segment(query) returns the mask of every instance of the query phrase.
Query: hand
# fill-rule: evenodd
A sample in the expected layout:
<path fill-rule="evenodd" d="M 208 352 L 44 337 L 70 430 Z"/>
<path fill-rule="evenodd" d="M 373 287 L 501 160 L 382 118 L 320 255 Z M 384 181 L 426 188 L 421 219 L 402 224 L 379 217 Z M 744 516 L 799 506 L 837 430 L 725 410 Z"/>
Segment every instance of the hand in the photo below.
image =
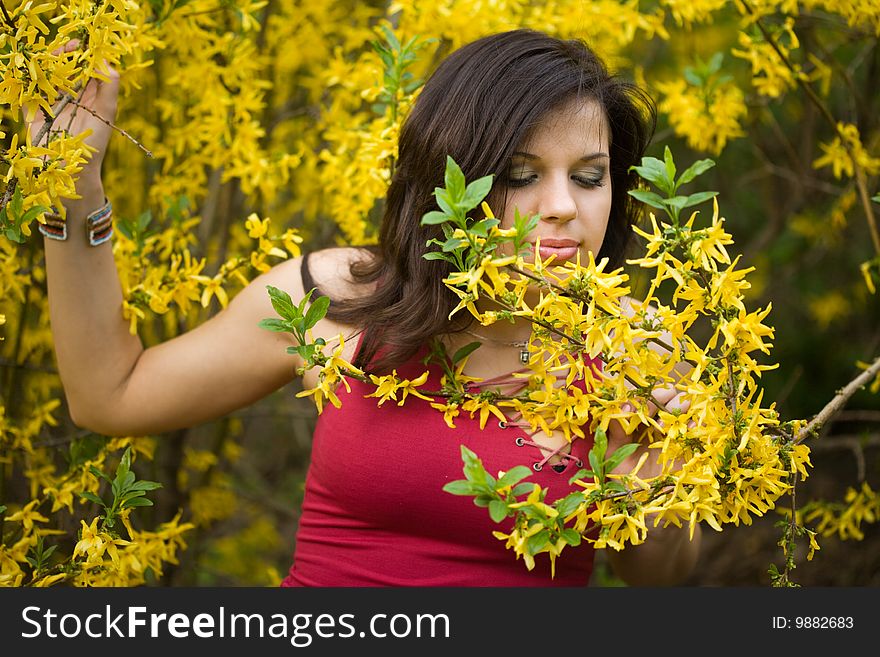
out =
<path fill-rule="evenodd" d="M 662 466 L 657 460 L 660 453 L 657 449 L 649 450 L 644 441 L 632 454 L 622 461 L 620 465 L 612 471 L 618 474 L 630 473 L 644 453 L 648 452 L 648 457 L 637 475 L 643 479 L 649 479 L 662 474 Z M 683 398 L 683 394 L 671 384 L 665 387 L 654 389 L 652 396 L 657 403 L 649 403 L 649 414 L 652 418 L 661 407 L 670 412 L 686 412 L 689 407 L 689 402 Z M 613 420 L 609 423 L 607 455 L 613 454 L 615 450 L 627 443 L 635 442 L 635 437 L 627 433 L 617 420 Z M 640 429 L 645 426 L 639 425 Z"/>
<path fill-rule="evenodd" d="M 112 131 L 110 124 L 114 121 L 116 115 L 119 84 L 119 73 L 105 63 L 101 71 L 109 80 L 91 79 L 72 101 L 67 103 L 55 118 L 50 120 L 49 132 L 42 135 L 41 143 L 45 145 L 51 132 L 63 130 L 75 136 L 89 130 L 90 135 L 85 138 L 85 143 L 95 150 L 79 177 L 88 180 L 100 179 L 101 168 Z M 35 145 L 37 137 L 44 128 L 46 117 L 42 110 L 37 110 L 28 126 L 31 138 Z M 62 49 L 56 50 L 53 54 L 74 52 L 80 45 L 78 40 L 70 40 Z"/>

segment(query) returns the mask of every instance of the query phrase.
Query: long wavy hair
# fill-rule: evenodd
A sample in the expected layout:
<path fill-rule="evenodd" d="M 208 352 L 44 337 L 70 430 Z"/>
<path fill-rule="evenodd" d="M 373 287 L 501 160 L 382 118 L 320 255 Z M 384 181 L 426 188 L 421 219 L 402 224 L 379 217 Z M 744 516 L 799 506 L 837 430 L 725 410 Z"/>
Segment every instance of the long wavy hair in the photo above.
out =
<path fill-rule="evenodd" d="M 630 167 L 639 163 L 656 127 L 656 110 L 652 99 L 635 85 L 612 74 L 594 52 L 581 40 L 562 40 L 537 31 L 520 29 L 483 37 L 450 53 L 426 82 L 401 130 L 396 168 L 386 198 L 377 247 L 363 247 L 372 255 L 352 263 L 349 273 L 356 283 L 374 284 L 372 292 L 359 298 L 333 300 L 327 316 L 342 322 L 363 327 L 364 335 L 354 364 L 374 372 L 388 371 L 412 357 L 432 336 L 464 329 L 473 320 L 464 312 L 450 320 L 448 316 L 458 300 L 441 282 L 451 271 L 449 262 L 423 259 L 427 240 L 443 236 L 439 226 L 420 226 L 422 215 L 435 208 L 434 188 L 443 185 L 446 158 L 451 155 L 469 181 L 492 173 L 496 182 L 489 197 L 499 217 L 506 197 L 506 181 L 512 155 L 547 113 L 574 99 L 595 100 L 603 109 L 610 128 L 610 174 L 612 186 L 612 207 L 599 258 L 607 256 L 614 266 L 623 262 L 637 210 L 628 192 L 638 182 Z"/>

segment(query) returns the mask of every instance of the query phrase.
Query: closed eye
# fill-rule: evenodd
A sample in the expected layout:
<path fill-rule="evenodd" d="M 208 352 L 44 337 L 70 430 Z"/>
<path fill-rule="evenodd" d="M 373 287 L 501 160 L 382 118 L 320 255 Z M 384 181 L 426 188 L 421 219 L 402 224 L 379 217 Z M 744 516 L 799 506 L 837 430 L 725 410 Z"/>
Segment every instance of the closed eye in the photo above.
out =
<path fill-rule="evenodd" d="M 576 176 L 572 176 L 572 180 L 573 180 L 580 185 L 587 188 L 598 188 L 604 186 L 604 175 L 602 176 L 594 177 Z"/>
<path fill-rule="evenodd" d="M 528 176 L 519 178 L 513 177 L 507 177 L 507 185 L 510 187 L 523 187 L 537 180 L 538 176 L 533 174 Z"/>

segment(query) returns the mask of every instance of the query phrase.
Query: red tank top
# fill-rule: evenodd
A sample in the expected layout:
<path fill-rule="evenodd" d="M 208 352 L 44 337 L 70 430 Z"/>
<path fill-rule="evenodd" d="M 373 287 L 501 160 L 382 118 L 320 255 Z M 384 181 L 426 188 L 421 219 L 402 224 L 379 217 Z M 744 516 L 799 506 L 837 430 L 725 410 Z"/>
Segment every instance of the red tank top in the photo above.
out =
<path fill-rule="evenodd" d="M 448 428 L 441 414 L 426 401 L 410 396 L 401 407 L 392 399 L 377 407 L 378 398 L 364 396 L 374 390 L 371 386 L 351 380 L 351 393 L 339 386 L 340 409 L 327 405 L 316 424 L 292 567 L 280 586 L 417 586 L 428 587 L 585 586 L 590 580 L 595 552 L 585 540 L 579 547 L 566 547 L 557 559 L 555 578 L 551 579 L 549 555 L 539 553 L 532 571 L 491 532 L 511 530 L 512 518 L 495 524 L 485 508 L 474 505 L 472 497 L 451 495 L 441 489 L 446 483 L 463 478 L 460 447 L 462 443 L 477 454 L 490 474 L 541 461 L 545 454 L 535 447 L 518 444 L 517 438 L 530 438 L 521 428 L 501 428 L 492 415 L 482 431 L 477 418 L 464 413 L 455 418 L 456 429 Z M 565 468 L 546 466 L 525 480 L 548 488 L 546 501 L 551 502 L 576 489 L 567 482 L 579 467 L 574 460 L 564 459 Z M 396 371 L 403 378 L 415 379 L 427 369 L 421 361 L 428 349 L 424 348 Z M 593 436 L 573 441 L 571 454 L 586 463 Z M 426 388 L 439 390 L 442 370 L 432 363 Z"/>

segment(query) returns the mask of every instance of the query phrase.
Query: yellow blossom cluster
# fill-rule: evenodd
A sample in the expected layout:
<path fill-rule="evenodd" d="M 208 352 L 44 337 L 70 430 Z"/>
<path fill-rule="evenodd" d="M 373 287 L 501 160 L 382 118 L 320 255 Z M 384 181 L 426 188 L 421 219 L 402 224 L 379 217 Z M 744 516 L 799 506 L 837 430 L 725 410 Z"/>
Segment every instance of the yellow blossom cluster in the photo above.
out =
<path fill-rule="evenodd" d="M 858 489 L 850 487 L 846 491 L 843 502 L 812 502 L 805 505 L 798 511 L 799 521 L 815 523 L 816 531 L 823 536 L 836 536 L 842 540 L 849 539 L 860 540 L 864 538 L 863 525 L 877 522 L 880 517 L 880 495 L 869 486 L 867 482 L 863 482 Z"/>
<path fill-rule="evenodd" d="M 806 77 L 799 64 L 788 65 L 792 57 L 792 53 L 800 47 L 799 40 L 794 30 L 794 19 L 787 19 L 774 35 L 774 42 L 770 43 L 764 38 L 751 35 L 746 32 L 739 32 L 738 40 L 741 47 L 730 51 L 736 56 L 747 60 L 751 65 L 753 77 L 752 82 L 757 92 L 771 98 L 777 98 L 793 88 L 797 83 L 798 78 Z"/>
<path fill-rule="evenodd" d="M 852 124 L 840 122 L 837 125 L 837 134 L 830 143 L 821 143 L 820 147 L 824 154 L 813 162 L 813 167 L 817 169 L 827 166 L 831 166 L 835 178 L 839 179 L 843 176 L 853 177 L 856 165 L 867 175 L 877 175 L 880 171 L 880 158 L 871 156 L 861 142 L 858 128 Z"/>
<path fill-rule="evenodd" d="M 688 144 L 697 151 L 719 154 L 730 140 L 741 137 L 745 134 L 741 125 L 748 112 L 742 92 L 739 87 L 731 82 L 722 83 L 711 90 L 693 86 L 683 79 L 678 79 L 665 82 L 658 82 L 656 86 L 662 97 L 658 105 L 660 110 L 668 115 L 675 132 L 686 139 Z"/>

